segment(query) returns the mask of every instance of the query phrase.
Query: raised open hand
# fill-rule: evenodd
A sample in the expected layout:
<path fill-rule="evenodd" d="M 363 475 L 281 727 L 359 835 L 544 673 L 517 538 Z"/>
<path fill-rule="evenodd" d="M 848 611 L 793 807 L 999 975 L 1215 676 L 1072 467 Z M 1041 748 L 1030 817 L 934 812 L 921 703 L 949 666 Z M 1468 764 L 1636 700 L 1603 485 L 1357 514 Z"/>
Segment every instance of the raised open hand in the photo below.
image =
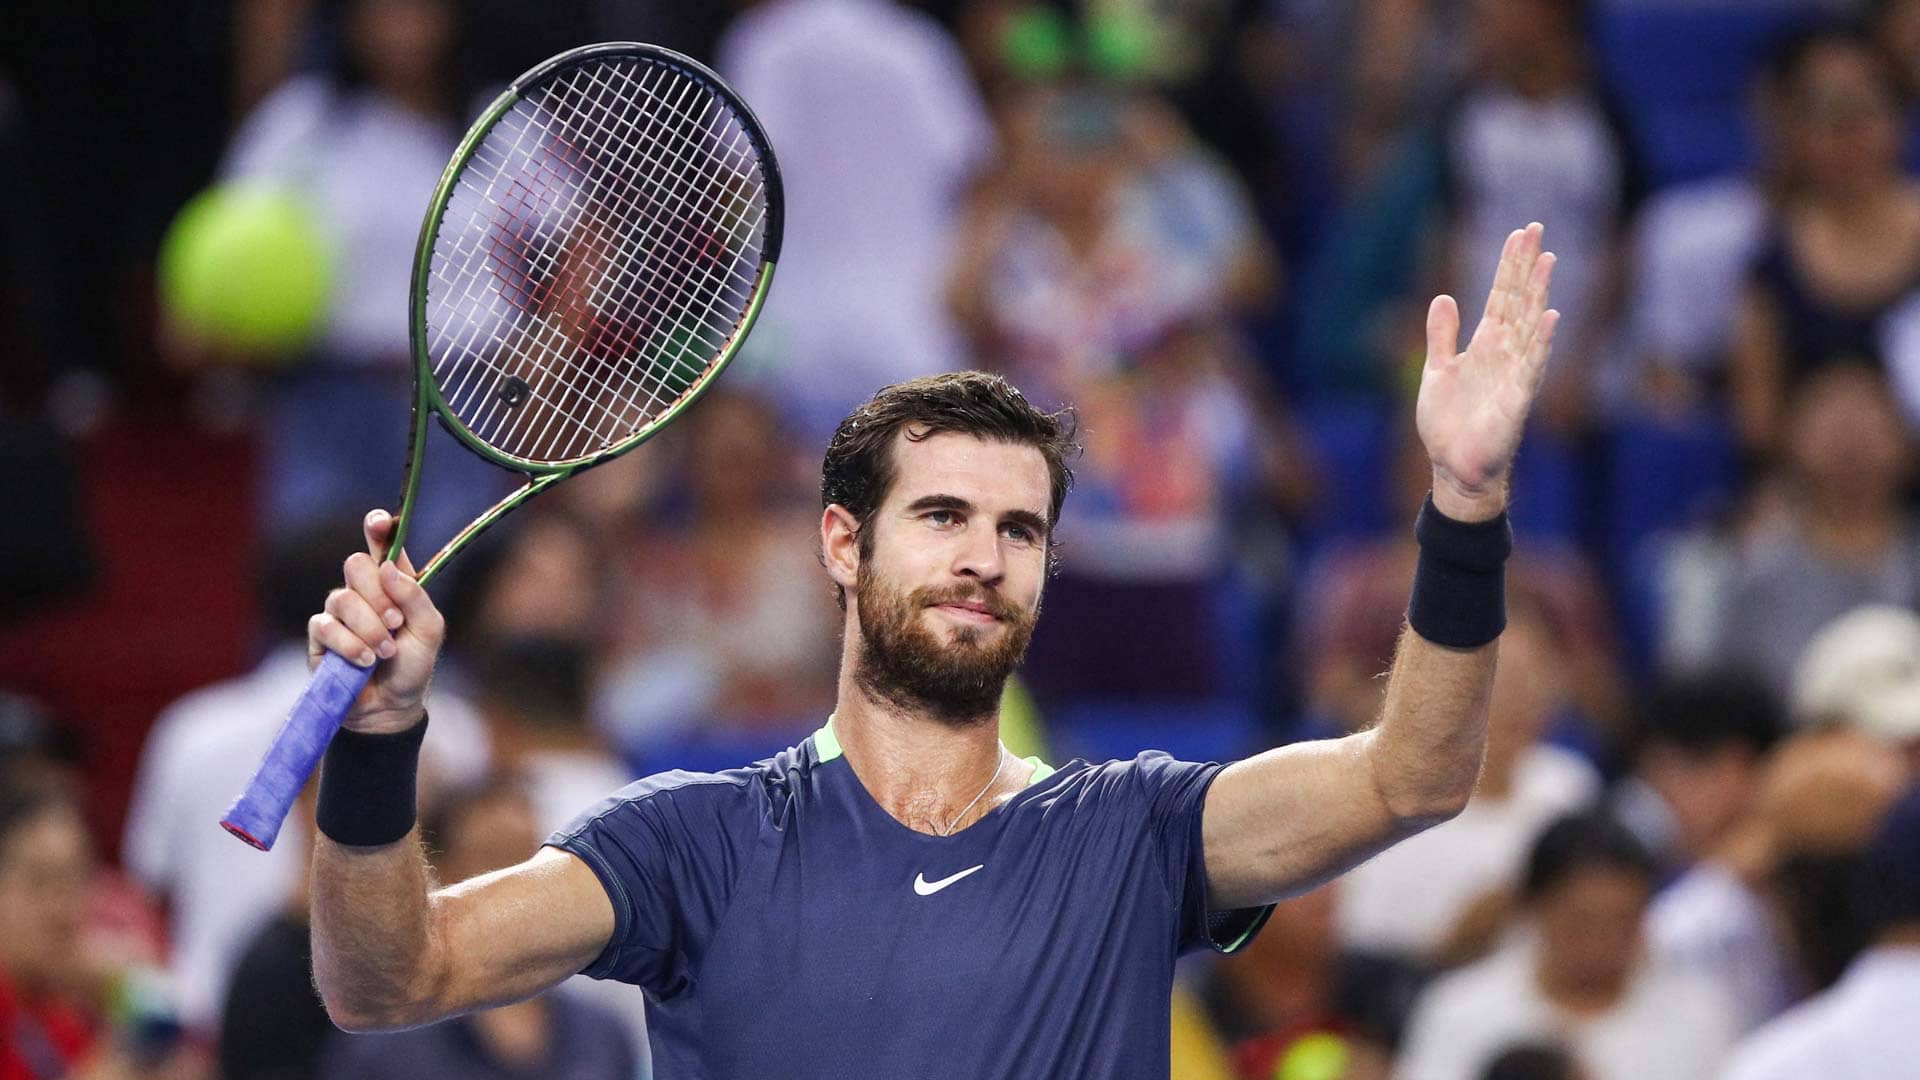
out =
<path fill-rule="evenodd" d="M 1433 497 L 1436 508 L 1454 520 L 1473 521 L 1492 519 L 1505 508 L 1508 474 L 1545 367 L 1559 314 L 1546 306 L 1555 255 L 1541 252 L 1542 225 L 1535 223 L 1508 236 L 1482 319 L 1464 352 L 1458 349 L 1460 313 L 1452 296 L 1435 297 L 1426 319 L 1428 350 L 1416 406 L 1416 426 L 1434 469 Z"/>

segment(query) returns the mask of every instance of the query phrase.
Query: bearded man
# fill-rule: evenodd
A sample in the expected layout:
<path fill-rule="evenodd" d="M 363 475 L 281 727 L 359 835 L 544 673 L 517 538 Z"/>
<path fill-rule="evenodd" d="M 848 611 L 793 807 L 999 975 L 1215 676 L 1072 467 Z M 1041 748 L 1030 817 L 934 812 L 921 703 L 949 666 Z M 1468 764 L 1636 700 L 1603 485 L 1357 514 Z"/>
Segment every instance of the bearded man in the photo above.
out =
<path fill-rule="evenodd" d="M 369 514 L 367 543 L 311 625 L 309 649 L 381 664 L 328 753 L 319 799 L 311 899 L 316 979 L 332 1019 L 351 1030 L 403 1027 L 529 996 L 577 972 L 632 983 L 648 994 L 655 1073 L 665 1078 L 1165 1077 L 1174 959 L 1192 948 L 1236 949 L 1258 929 L 1273 902 L 1308 889 L 1463 808 L 1481 767 L 1497 640 L 1504 626 L 1507 477 L 1558 321 L 1546 302 L 1553 262 L 1536 224 L 1509 236 L 1483 318 L 1467 349 L 1458 350 L 1459 311 L 1449 296 L 1433 301 L 1416 422 L 1433 464 L 1432 494 L 1415 527 L 1424 548 L 1378 725 L 1343 739 L 1284 746 L 1223 767 L 1146 752 L 1131 760 L 1053 767 L 1000 746 L 998 701 L 1033 632 L 1071 473 L 1068 419 L 1035 409 L 1002 378 L 975 373 L 934 376 L 883 389 L 838 427 L 822 469 L 821 559 L 845 613 L 836 710 L 813 736 L 763 762 L 714 774 L 670 772 L 642 779 L 586 811 L 525 863 L 441 889 L 430 880 L 413 825 L 413 764 L 426 722 L 422 702 L 445 627 L 404 561 L 382 561 L 392 518 Z"/>

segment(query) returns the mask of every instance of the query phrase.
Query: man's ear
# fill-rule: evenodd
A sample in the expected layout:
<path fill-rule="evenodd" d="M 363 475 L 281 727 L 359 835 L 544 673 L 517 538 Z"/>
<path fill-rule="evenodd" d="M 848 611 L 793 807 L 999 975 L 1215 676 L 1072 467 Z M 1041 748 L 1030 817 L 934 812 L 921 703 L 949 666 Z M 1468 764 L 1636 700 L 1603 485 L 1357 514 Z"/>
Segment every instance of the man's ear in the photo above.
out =
<path fill-rule="evenodd" d="M 851 513 L 838 503 L 825 507 L 821 521 L 821 549 L 825 565 L 831 580 L 844 589 L 852 590 L 856 584 L 860 560 L 858 524 Z"/>

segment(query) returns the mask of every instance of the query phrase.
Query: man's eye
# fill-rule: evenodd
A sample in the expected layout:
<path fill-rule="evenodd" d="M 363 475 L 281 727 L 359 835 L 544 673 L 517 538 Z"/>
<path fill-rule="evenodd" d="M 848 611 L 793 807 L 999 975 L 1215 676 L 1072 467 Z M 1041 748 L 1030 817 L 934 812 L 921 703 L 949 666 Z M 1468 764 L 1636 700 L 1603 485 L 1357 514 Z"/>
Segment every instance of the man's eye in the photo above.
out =
<path fill-rule="evenodd" d="M 953 523 L 955 519 L 955 515 L 953 511 L 946 509 L 936 509 L 928 512 L 927 518 L 932 524 L 944 526 Z"/>
<path fill-rule="evenodd" d="M 1009 524 L 1004 527 L 1004 533 L 1009 539 L 1022 543 L 1030 543 L 1033 539 L 1033 532 L 1025 526 L 1017 524 Z"/>

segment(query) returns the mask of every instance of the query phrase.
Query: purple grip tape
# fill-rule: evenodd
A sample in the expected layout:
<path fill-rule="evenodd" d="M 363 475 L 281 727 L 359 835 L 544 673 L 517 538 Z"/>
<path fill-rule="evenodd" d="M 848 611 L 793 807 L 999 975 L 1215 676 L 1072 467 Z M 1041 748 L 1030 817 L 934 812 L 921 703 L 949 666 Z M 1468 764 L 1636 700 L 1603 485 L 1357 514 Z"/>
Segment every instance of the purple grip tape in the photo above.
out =
<path fill-rule="evenodd" d="M 315 769 L 357 696 L 371 677 L 372 669 L 359 667 L 329 651 L 325 654 L 250 781 L 220 822 L 226 830 L 259 850 L 270 850 L 290 809 Z"/>

